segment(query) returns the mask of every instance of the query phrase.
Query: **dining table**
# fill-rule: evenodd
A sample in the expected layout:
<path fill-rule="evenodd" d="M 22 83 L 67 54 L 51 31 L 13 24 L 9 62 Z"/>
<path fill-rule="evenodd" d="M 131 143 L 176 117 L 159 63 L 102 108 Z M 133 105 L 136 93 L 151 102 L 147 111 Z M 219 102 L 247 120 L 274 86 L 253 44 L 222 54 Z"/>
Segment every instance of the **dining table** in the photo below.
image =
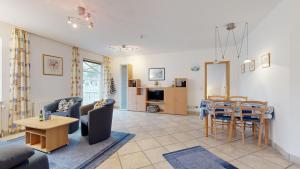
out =
<path fill-rule="evenodd" d="M 208 120 L 211 113 L 212 113 L 212 109 L 210 106 L 213 101 L 204 99 L 205 100 L 201 100 L 200 105 L 200 119 L 204 120 L 204 131 L 205 137 L 208 137 L 209 133 L 209 124 Z M 265 119 L 263 119 L 264 127 L 264 144 L 267 145 L 269 144 L 269 135 L 270 121 L 274 119 L 275 115 L 274 108 L 273 106 L 267 106 L 267 108 L 265 112 L 263 112 L 263 116 L 261 116 Z M 237 108 L 236 106 L 236 112 L 235 116 L 239 116 L 240 111 L 238 106 Z M 252 104 L 250 105 L 246 105 L 252 107 L 258 107 L 258 108 L 262 105 L 256 104 Z M 225 103 L 226 105 L 226 102 Z"/>

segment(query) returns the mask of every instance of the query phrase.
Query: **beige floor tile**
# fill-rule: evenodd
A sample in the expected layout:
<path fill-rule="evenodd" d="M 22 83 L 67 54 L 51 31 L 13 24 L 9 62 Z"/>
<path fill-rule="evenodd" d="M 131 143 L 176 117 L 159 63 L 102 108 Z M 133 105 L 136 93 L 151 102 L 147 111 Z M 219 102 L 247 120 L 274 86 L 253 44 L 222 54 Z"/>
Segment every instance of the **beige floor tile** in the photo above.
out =
<path fill-rule="evenodd" d="M 159 129 L 161 130 L 154 130 L 149 132 L 149 133 L 152 137 L 156 137 L 168 135 L 168 133 L 163 129 Z"/>
<path fill-rule="evenodd" d="M 230 163 L 236 167 L 240 169 L 254 169 L 252 167 L 248 166 L 237 160 L 232 161 Z"/>
<path fill-rule="evenodd" d="M 243 163 L 253 168 L 258 169 L 282 169 L 284 168 L 276 164 L 263 159 L 263 158 L 253 155 L 248 155 L 239 159 L 238 160 Z"/>
<path fill-rule="evenodd" d="M 144 133 L 134 133 L 136 134 L 134 138 L 132 138 L 136 141 L 147 139 L 153 138 L 152 137 L 152 136 L 148 134 Z"/>
<path fill-rule="evenodd" d="M 293 163 L 287 160 L 281 155 L 276 151 L 271 148 L 267 148 L 265 149 L 264 149 L 253 154 L 254 155 L 258 156 L 264 159 L 272 162 L 285 168 L 291 165 Z"/>
<path fill-rule="evenodd" d="M 117 156 L 116 156 L 112 158 L 110 158 L 105 161 L 99 166 L 95 169 L 122 169 L 120 162 Z"/>
<path fill-rule="evenodd" d="M 176 138 L 170 135 L 166 135 L 166 136 L 157 137 L 155 138 L 160 144 L 164 146 L 167 145 L 174 144 L 179 142 Z"/>
<path fill-rule="evenodd" d="M 173 168 L 166 160 L 165 162 L 161 162 L 161 163 L 154 164 L 155 169 L 173 169 Z"/>
<path fill-rule="evenodd" d="M 194 137 L 184 132 L 185 133 L 176 133 L 171 135 L 181 142 L 188 141 L 195 139 Z"/>
<path fill-rule="evenodd" d="M 165 146 L 166 149 L 170 152 L 178 151 L 179 150 L 185 149 L 188 147 L 186 146 L 182 143 L 175 143 L 177 144 L 173 144 Z"/>
<path fill-rule="evenodd" d="M 144 152 L 148 158 L 153 164 L 156 163 L 160 162 L 165 161 L 165 157 L 164 159 L 163 154 L 168 153 L 168 150 L 167 149 L 163 147 L 159 147 L 159 148 L 152 149 L 144 151 Z"/>
<path fill-rule="evenodd" d="M 208 148 L 207 150 L 214 154 L 220 158 L 224 160 L 229 162 L 230 161 L 234 160 L 234 158 L 222 152 L 215 148 Z"/>
<path fill-rule="evenodd" d="M 221 145 L 214 147 L 216 148 L 220 151 L 234 158 L 235 159 L 239 158 L 248 154 L 250 153 L 246 151 L 241 149 L 236 148 L 236 147 L 229 144 L 223 144 L 225 145 Z"/>
<path fill-rule="evenodd" d="M 141 140 L 137 141 L 137 143 L 141 148 L 143 150 L 151 149 L 162 146 L 154 139 L 153 138 L 149 139 Z"/>
<path fill-rule="evenodd" d="M 144 154 L 143 152 L 136 152 L 138 153 L 134 153 L 122 156 L 119 156 L 122 166 L 123 169 L 136 169 L 144 167 L 151 165 L 151 163 Z"/>
<path fill-rule="evenodd" d="M 126 144 L 118 150 L 118 154 L 121 155 L 130 154 L 128 153 L 133 153 L 141 151 L 141 149 L 136 142 L 131 142 Z"/>
<path fill-rule="evenodd" d="M 154 169 L 156 168 L 152 165 L 151 165 L 149 166 L 148 166 L 140 168 L 138 169 Z"/>
<path fill-rule="evenodd" d="M 288 169 L 300 169 L 300 165 L 290 165 L 292 166 L 288 167 Z"/>
<path fill-rule="evenodd" d="M 186 147 L 190 148 L 191 147 L 200 146 L 204 148 L 208 148 L 211 147 L 206 144 L 200 141 L 199 137 L 198 139 L 194 139 L 189 141 L 183 142 L 184 145 L 186 145 Z"/>

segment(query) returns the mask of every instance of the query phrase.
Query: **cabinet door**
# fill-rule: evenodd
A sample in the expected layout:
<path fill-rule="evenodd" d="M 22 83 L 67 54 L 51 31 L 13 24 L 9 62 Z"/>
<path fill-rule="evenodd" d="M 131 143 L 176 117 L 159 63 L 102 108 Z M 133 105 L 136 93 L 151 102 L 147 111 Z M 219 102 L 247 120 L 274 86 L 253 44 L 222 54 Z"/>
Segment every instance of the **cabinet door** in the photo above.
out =
<path fill-rule="evenodd" d="M 146 100 L 144 95 L 138 95 L 137 98 L 137 111 L 145 112 L 146 110 L 146 103 L 145 102 Z"/>
<path fill-rule="evenodd" d="M 187 115 L 187 88 L 183 88 L 182 86 L 182 88 L 178 87 L 179 88 L 175 88 L 175 113 L 178 114 L 183 115 Z"/>
<path fill-rule="evenodd" d="M 137 102 L 136 89 L 135 87 L 129 87 L 128 90 L 128 110 L 135 111 L 136 111 L 137 108 L 136 103 Z"/>
<path fill-rule="evenodd" d="M 175 114 L 175 91 L 174 89 L 176 88 L 171 88 L 171 87 L 169 88 L 165 88 L 164 91 L 164 112 L 167 113 L 171 114 Z"/>

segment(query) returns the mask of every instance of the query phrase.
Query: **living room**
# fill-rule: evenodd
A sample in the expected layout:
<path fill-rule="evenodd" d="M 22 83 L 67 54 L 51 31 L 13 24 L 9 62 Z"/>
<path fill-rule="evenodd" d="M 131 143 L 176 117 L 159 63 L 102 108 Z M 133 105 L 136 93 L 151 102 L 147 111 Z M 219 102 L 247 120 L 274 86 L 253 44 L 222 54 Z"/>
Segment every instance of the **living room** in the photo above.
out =
<path fill-rule="evenodd" d="M 218 0 L 160 1 L 93 1 L 89 0 L 77 1 L 26 1 L 0 1 L 0 169 L 22 168 L 47 169 L 91 168 L 104 169 L 146 169 L 189 168 L 193 169 L 220 168 L 284 168 L 295 169 L 300 168 L 300 158 L 298 124 L 299 115 L 297 105 L 299 98 L 298 56 L 300 23 L 297 19 L 300 3 L 296 0 L 274 0 L 241 2 L 236 0 L 222 1 Z"/>

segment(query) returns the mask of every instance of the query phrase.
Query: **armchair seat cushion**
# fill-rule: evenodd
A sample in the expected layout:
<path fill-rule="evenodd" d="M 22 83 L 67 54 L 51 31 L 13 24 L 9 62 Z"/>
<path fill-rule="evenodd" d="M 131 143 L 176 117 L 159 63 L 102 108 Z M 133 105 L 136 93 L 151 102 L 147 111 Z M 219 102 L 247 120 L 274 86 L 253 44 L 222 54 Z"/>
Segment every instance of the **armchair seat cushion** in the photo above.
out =
<path fill-rule="evenodd" d="M 88 125 L 88 115 L 84 115 L 80 117 L 81 123 L 86 124 L 84 125 Z"/>
<path fill-rule="evenodd" d="M 5 145 L 1 145 L 0 148 L 0 163 L 1 169 L 9 169 L 18 165 L 28 160 L 29 156 L 30 158 L 34 153 L 33 149 L 25 145 L 9 144 Z"/>
<path fill-rule="evenodd" d="M 54 115 L 61 116 L 67 117 L 70 117 L 70 112 L 54 112 L 50 114 Z"/>

